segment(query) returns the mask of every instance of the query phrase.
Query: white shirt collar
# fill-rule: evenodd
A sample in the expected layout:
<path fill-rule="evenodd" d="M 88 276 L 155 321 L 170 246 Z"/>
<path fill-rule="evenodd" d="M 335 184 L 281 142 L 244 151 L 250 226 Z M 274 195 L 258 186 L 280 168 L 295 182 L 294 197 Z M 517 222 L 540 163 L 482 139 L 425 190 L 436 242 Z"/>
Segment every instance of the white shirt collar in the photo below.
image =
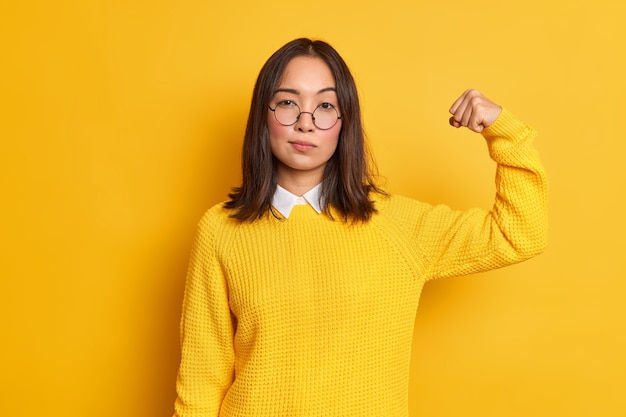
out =
<path fill-rule="evenodd" d="M 300 197 L 295 195 L 278 185 L 274 194 L 272 201 L 272 206 L 282 214 L 286 218 L 288 218 L 292 210 L 295 205 L 303 205 L 308 203 L 319 215 L 322 211 L 323 204 L 321 200 L 320 189 L 321 191 L 321 183 L 320 183 Z"/>

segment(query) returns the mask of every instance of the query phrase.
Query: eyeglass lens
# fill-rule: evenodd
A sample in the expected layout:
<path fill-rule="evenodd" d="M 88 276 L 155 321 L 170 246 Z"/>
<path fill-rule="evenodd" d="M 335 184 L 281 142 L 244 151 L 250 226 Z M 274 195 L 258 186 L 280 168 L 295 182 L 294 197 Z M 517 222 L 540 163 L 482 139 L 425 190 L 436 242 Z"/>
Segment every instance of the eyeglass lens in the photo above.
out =
<path fill-rule="evenodd" d="M 312 114 L 313 124 L 319 129 L 326 130 L 332 128 L 337 122 L 339 118 L 339 115 L 336 108 L 330 104 L 324 103 L 315 108 Z M 287 126 L 295 124 L 303 113 L 311 114 L 307 112 L 301 112 L 299 107 L 294 103 L 284 104 L 286 103 L 278 103 L 273 111 L 276 119 L 280 124 Z"/>

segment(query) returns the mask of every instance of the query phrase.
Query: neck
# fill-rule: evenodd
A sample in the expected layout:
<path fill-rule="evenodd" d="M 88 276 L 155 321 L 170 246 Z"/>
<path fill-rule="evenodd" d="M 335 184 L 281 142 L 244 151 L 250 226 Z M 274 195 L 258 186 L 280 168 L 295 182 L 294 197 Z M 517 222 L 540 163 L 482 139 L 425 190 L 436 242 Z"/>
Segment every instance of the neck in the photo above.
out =
<path fill-rule="evenodd" d="M 295 195 L 301 196 L 319 184 L 322 180 L 322 176 L 318 174 L 304 173 L 294 174 L 296 173 L 287 173 L 279 171 L 277 177 L 277 183 L 283 188 Z"/>

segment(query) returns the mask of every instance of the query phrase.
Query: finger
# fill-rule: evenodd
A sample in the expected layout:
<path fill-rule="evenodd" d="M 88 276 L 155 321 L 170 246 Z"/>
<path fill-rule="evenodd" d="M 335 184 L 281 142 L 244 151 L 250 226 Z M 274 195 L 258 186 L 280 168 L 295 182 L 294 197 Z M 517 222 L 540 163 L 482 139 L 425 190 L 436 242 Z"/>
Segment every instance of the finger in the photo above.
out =
<path fill-rule="evenodd" d="M 469 89 L 460 94 L 462 95 L 458 97 L 450 108 L 449 111 L 451 114 L 455 114 L 464 101 L 467 95 L 470 90 Z"/>
<path fill-rule="evenodd" d="M 460 101 L 456 107 L 455 111 L 452 115 L 455 121 L 462 125 L 463 123 L 463 118 L 468 109 L 468 105 L 467 100 L 466 98 L 462 98 L 464 99 Z"/>
<path fill-rule="evenodd" d="M 474 108 L 469 104 L 471 103 L 467 103 L 461 118 L 461 125 L 468 127 L 474 113 Z"/>
<path fill-rule="evenodd" d="M 457 128 L 461 127 L 461 124 L 454 119 L 454 117 L 450 117 L 449 120 L 449 124 L 454 127 Z"/>
<path fill-rule="evenodd" d="M 472 106 L 472 114 L 468 121 L 467 127 L 471 130 L 479 133 L 483 130 L 484 126 L 482 125 L 483 119 L 483 115 L 480 107 Z"/>
<path fill-rule="evenodd" d="M 471 120 L 469 125 L 467 126 L 468 128 L 469 129 L 475 132 L 480 133 L 483 131 L 484 127 L 481 123 L 477 123 L 475 120 Z"/>

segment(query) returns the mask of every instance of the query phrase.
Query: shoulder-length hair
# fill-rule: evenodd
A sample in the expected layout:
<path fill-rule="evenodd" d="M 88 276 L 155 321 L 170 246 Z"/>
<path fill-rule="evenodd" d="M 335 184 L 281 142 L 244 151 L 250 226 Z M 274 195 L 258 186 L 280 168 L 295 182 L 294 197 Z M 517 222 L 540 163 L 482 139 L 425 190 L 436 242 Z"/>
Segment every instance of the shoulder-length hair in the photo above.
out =
<path fill-rule="evenodd" d="M 244 139 L 242 154 L 242 185 L 229 194 L 230 200 L 225 203 L 225 207 L 234 210 L 232 217 L 242 221 L 254 221 L 269 213 L 278 217 L 271 205 L 277 183 L 276 176 L 276 168 L 277 162 L 271 151 L 267 122 L 268 105 L 280 83 L 287 64 L 295 57 L 308 56 L 320 58 L 328 65 L 335 80 L 339 109 L 342 116 L 342 124 L 336 151 L 327 163 L 323 175 L 321 190 L 321 197 L 325 205 L 324 211 L 332 218 L 332 210 L 336 211 L 343 220 L 366 221 L 377 211 L 370 197 L 370 192 L 385 193 L 375 184 L 373 172 L 374 165 L 367 151 L 356 84 L 345 62 L 333 47 L 324 41 L 301 38 L 287 43 L 273 54 L 262 67 L 255 84 Z"/>

